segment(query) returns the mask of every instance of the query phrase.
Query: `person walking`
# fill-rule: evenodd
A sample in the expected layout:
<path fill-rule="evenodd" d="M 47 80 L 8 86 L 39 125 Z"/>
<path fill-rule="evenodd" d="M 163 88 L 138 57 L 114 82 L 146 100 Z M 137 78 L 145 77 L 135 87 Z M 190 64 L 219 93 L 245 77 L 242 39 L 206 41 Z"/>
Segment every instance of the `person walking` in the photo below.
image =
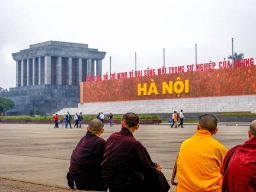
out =
<path fill-rule="evenodd" d="M 55 114 L 53 117 L 55 124 L 54 128 L 60 128 L 58 127 L 58 123 L 59 117 L 58 119 L 58 114 Z"/>
<path fill-rule="evenodd" d="M 102 111 L 100 115 L 100 119 L 102 122 L 104 126 L 104 120 L 105 116 Z"/>
<path fill-rule="evenodd" d="M 109 118 L 110 127 L 114 126 L 113 125 L 113 117 L 114 117 L 112 113 L 110 113 Z"/>
<path fill-rule="evenodd" d="M 67 117 L 66 129 L 68 124 L 70 125 L 70 128 L 72 128 L 71 123 L 72 116 L 68 113 L 70 112 L 67 112 L 66 119 Z"/>
<path fill-rule="evenodd" d="M 74 128 L 77 126 L 78 129 L 78 117 L 77 112 L 74 117 L 75 123 Z"/>
<path fill-rule="evenodd" d="M 62 127 L 64 126 L 65 129 L 67 126 L 66 124 L 67 122 L 66 114 L 64 114 L 62 118 L 63 122 Z"/>
<path fill-rule="evenodd" d="M 99 112 L 96 118 L 100 120 L 100 114 L 102 113 Z"/>
<path fill-rule="evenodd" d="M 79 127 L 80 129 L 82 124 L 83 118 L 82 113 L 81 111 L 78 117 L 78 121 Z"/>
<path fill-rule="evenodd" d="M 180 110 L 179 117 L 180 118 L 180 122 L 178 126 L 178 127 L 181 126 L 181 128 L 185 128 L 183 127 L 183 123 L 184 117 L 183 110 Z"/>
<path fill-rule="evenodd" d="M 172 129 L 174 125 L 174 128 L 177 128 L 177 113 L 175 110 L 172 116 L 172 120 L 173 120 L 171 127 Z"/>

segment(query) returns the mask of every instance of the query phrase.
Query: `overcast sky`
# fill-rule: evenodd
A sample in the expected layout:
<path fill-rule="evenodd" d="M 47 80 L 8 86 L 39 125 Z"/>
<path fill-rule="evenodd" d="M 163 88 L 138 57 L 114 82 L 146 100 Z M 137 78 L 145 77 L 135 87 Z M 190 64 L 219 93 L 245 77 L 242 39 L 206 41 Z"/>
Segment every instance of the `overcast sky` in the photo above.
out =
<path fill-rule="evenodd" d="M 163 48 L 165 48 L 165 67 L 173 66 L 186 65 L 195 63 L 195 43 L 197 43 L 198 55 L 198 64 L 210 61 L 220 61 L 231 55 L 231 38 L 234 37 L 234 52 L 244 53 L 246 58 L 256 58 L 256 0 L 154 0 L 131 0 L 127 1 L 117 0 L 0 0 L 0 88 L 16 87 L 16 64 L 12 57 L 11 53 L 18 52 L 29 47 L 29 45 L 51 40 L 89 44 L 89 48 L 96 48 L 100 51 L 107 52 L 103 64 L 103 73 L 109 72 L 109 57 L 112 56 L 112 72 L 122 72 L 134 70 L 135 66 L 135 51 L 137 55 L 137 70 L 143 70 L 147 68 L 160 68 L 163 64 Z"/>

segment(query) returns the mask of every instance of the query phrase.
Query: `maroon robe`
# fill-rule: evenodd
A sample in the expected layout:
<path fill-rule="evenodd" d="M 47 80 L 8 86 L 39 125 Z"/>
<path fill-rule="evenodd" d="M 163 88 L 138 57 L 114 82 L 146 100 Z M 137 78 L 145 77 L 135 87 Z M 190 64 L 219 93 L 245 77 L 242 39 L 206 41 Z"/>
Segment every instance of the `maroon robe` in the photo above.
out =
<path fill-rule="evenodd" d="M 135 139 L 129 129 L 123 127 L 120 132 L 113 133 L 108 139 L 102 163 L 102 174 L 105 190 L 109 189 L 112 192 L 124 192 L 128 191 L 137 192 L 137 191 L 141 192 L 145 191 L 150 192 L 150 191 L 159 192 L 167 192 L 170 187 L 164 176 L 162 172 L 156 170 L 156 165 L 151 159 L 146 149 L 140 142 Z"/>
<path fill-rule="evenodd" d="M 73 180 L 75 182 L 77 189 L 86 190 L 104 190 L 101 172 L 101 166 L 100 166 L 103 156 L 104 151 L 106 146 L 106 141 L 103 139 L 95 135 L 88 131 L 86 135 L 81 139 L 73 151 L 70 161 L 70 166 L 69 171 L 67 175 L 68 183 L 69 187 L 73 189 L 75 188 Z"/>
<path fill-rule="evenodd" d="M 251 138 L 243 144 L 234 147 L 229 150 L 225 158 L 223 168 L 224 166 L 224 175 L 222 187 L 222 191 L 225 192 L 256 192 L 256 138 Z"/>

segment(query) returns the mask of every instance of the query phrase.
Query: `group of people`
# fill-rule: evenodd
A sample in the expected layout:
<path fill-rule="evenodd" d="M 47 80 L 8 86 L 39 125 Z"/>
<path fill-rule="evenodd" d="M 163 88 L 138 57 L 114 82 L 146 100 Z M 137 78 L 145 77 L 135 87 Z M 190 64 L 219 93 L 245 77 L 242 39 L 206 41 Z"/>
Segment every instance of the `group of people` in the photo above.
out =
<path fill-rule="evenodd" d="M 161 171 L 161 164 L 152 161 L 147 150 L 140 142 L 135 139 L 133 135 L 140 127 L 138 114 L 133 113 L 126 113 L 123 117 L 121 124 L 122 126 L 121 131 L 113 133 L 106 141 L 99 136 L 104 132 L 102 120 L 94 119 L 89 122 L 86 135 L 82 138 L 73 151 L 71 157 L 69 170 L 67 174 L 68 184 L 71 189 L 110 191 L 111 192 L 145 192 L 165 192 L 169 191 L 170 187 L 164 175 Z M 199 123 L 197 126 L 197 131 L 193 136 L 182 143 L 180 149 L 176 162 L 173 169 L 171 184 L 176 185 L 176 192 L 187 191 L 216 191 L 231 192 L 256 191 L 256 121 L 251 122 L 248 134 L 249 140 L 244 143 L 233 148 L 228 151 L 219 141 L 215 140 L 212 136 L 218 132 L 216 117 L 210 114 L 207 114 L 200 117 Z M 177 183 L 175 178 L 177 174 Z"/>
<path fill-rule="evenodd" d="M 171 182 L 173 185 L 177 185 L 176 192 L 189 191 L 200 191 L 231 192 L 256 191 L 256 120 L 251 123 L 249 129 L 248 134 L 249 140 L 244 143 L 244 144 L 233 147 L 229 151 L 218 141 L 211 136 L 218 132 L 216 117 L 210 114 L 201 115 L 197 128 L 197 132 L 190 138 L 184 141 L 181 145 L 179 153 L 174 166 Z M 175 181 L 176 173 L 178 182 Z"/>
<path fill-rule="evenodd" d="M 69 187 L 73 189 L 88 190 L 94 190 L 116 192 L 133 192 L 154 191 L 167 192 L 170 188 L 170 187 L 165 177 L 161 171 L 161 164 L 152 161 L 145 147 L 133 137 L 134 132 L 139 129 L 139 116 L 134 113 L 125 113 L 121 122 L 122 127 L 120 132 L 116 132 L 110 135 L 107 141 L 99 137 L 104 132 L 103 123 L 98 119 L 94 119 L 89 122 L 86 135 L 82 138 L 73 151 L 70 161 L 69 171 L 67 175 L 68 183 Z"/>
<path fill-rule="evenodd" d="M 183 110 L 180 110 L 179 114 L 178 115 L 177 111 L 174 111 L 173 115 L 172 113 L 172 117 L 171 124 L 172 122 L 171 128 L 174 128 L 172 127 L 176 128 L 181 126 L 181 128 L 185 128 L 183 127 L 183 123 L 184 117 Z M 180 122 L 178 125 L 178 120 L 180 120 Z"/>
<path fill-rule="evenodd" d="M 62 122 L 63 120 L 62 127 L 67 128 L 68 124 L 70 128 L 72 128 L 71 124 L 72 116 L 68 111 L 66 115 L 65 113 L 62 117 Z M 83 119 L 82 113 L 81 111 L 79 115 L 76 113 L 74 116 L 74 122 L 75 120 L 74 128 L 80 128 L 82 127 L 82 123 Z M 58 114 L 55 114 L 53 117 L 55 123 L 54 128 L 59 128 L 59 122 L 60 120 Z"/>
<path fill-rule="evenodd" d="M 100 120 L 103 124 L 104 126 L 104 122 L 105 116 L 103 112 L 99 112 L 96 118 Z M 112 113 L 110 113 L 108 117 L 109 119 L 109 123 L 111 128 L 113 125 L 113 117 L 114 117 Z"/>

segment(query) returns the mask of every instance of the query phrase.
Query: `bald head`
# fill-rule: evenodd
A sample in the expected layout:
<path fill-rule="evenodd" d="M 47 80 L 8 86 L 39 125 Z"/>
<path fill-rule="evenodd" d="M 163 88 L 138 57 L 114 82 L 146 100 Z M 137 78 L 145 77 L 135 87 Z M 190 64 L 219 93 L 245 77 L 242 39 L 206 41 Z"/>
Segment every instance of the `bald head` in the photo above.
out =
<path fill-rule="evenodd" d="M 250 129 L 251 137 L 256 137 L 256 120 L 252 121 L 252 123 L 250 125 Z"/>
<path fill-rule="evenodd" d="M 212 134 L 213 134 L 217 127 L 217 121 L 216 117 L 211 114 L 204 114 L 206 115 L 202 115 L 199 120 L 199 122 L 201 129 L 206 130 L 207 130 Z"/>
<path fill-rule="evenodd" d="M 103 125 L 102 121 L 101 121 L 98 119 L 94 119 L 90 121 L 88 125 L 88 126 L 89 132 L 90 130 L 93 134 L 97 134 L 100 133 L 103 127 Z"/>

